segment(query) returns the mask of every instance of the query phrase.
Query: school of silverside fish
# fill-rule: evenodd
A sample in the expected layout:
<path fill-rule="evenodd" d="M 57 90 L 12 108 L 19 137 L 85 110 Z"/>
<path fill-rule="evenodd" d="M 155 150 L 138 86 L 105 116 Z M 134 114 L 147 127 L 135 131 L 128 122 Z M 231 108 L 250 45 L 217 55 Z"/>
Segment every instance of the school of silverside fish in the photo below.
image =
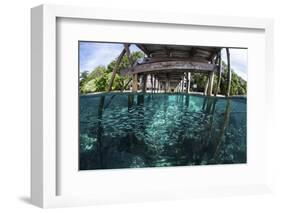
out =
<path fill-rule="evenodd" d="M 247 159 L 246 152 L 246 98 L 233 98 L 213 97 L 183 94 L 118 93 L 106 93 L 80 96 L 80 111 L 79 170 L 130 168 L 179 166 L 246 163 Z"/>

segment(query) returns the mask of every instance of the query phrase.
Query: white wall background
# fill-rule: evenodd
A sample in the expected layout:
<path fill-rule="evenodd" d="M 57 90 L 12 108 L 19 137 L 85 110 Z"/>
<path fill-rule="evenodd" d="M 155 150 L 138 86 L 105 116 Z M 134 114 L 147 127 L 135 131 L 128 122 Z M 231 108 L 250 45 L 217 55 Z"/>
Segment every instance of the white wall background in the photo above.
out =
<path fill-rule="evenodd" d="M 278 0 L 262 0 L 258 1 L 234 0 L 230 1 L 220 0 L 199 0 L 195 1 L 185 0 L 160 1 L 142 0 L 127 1 L 123 0 L 82 0 L 78 1 L 72 0 L 41 1 L 37 0 L 9 0 L 1 2 L 0 11 L 0 70 L 1 74 L 0 81 L 0 122 L 1 126 L 0 131 L 0 212 L 36 212 L 41 210 L 29 204 L 30 154 L 30 42 L 30 8 L 43 3 L 68 4 L 84 6 L 93 6 L 117 8 L 173 12 L 183 12 L 197 14 L 207 14 L 275 18 L 275 65 L 276 79 L 281 79 L 281 67 L 278 60 L 281 56 L 281 51 L 276 49 L 281 47 L 281 15 Z M 278 121 L 281 117 L 277 109 L 281 109 L 281 85 L 276 85 L 276 98 L 275 107 L 276 111 L 275 122 L 276 134 L 273 143 L 274 175 L 275 185 L 273 194 L 267 195 L 232 197 L 191 199 L 191 200 L 148 203 L 110 205 L 106 206 L 81 207 L 79 208 L 47 210 L 47 211 L 58 212 L 64 211 L 73 212 L 79 211 L 88 212 L 203 212 L 281 212 L 281 167 L 278 162 L 281 162 L 281 138 L 279 133 L 281 126 Z"/>

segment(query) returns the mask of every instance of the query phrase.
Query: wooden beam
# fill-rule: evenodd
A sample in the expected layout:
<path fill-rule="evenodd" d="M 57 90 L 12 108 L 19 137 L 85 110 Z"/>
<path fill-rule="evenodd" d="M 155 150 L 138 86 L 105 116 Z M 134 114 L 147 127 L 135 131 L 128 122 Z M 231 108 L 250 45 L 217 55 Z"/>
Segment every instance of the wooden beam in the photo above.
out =
<path fill-rule="evenodd" d="M 192 47 L 190 51 L 190 58 L 194 57 L 194 56 L 196 53 L 196 48 Z"/>
<path fill-rule="evenodd" d="M 197 62 L 208 63 L 209 61 L 203 58 L 199 58 L 195 59 L 197 58 L 185 57 L 181 57 L 174 56 L 170 57 L 149 57 L 145 58 L 145 63 L 163 62 L 168 61 L 184 61 Z"/>
<path fill-rule="evenodd" d="M 113 70 L 109 84 L 109 86 L 107 90 L 109 93 L 112 89 L 112 87 L 115 77 L 115 76 L 117 72 L 121 61 L 126 52 L 126 50 L 124 47 L 120 54 L 116 62 L 116 64 Z"/>
<path fill-rule="evenodd" d="M 211 55 L 209 59 L 211 61 L 213 61 L 216 56 L 218 56 L 218 55 L 220 52 L 221 48 L 219 49 L 218 49 L 211 53 Z"/>
<path fill-rule="evenodd" d="M 136 44 L 136 46 L 142 50 L 147 56 L 150 56 L 150 53 L 144 45 L 140 44 Z"/>
<path fill-rule="evenodd" d="M 227 91 L 226 96 L 230 96 L 231 84 L 231 78 L 232 76 L 230 62 L 230 57 L 229 48 L 226 48 L 227 58 L 227 68 L 228 72 L 227 79 Z"/>
<path fill-rule="evenodd" d="M 130 83 L 132 80 L 132 78 L 130 78 L 127 82 L 127 84 L 126 82 L 121 91 L 123 92 Z"/>
<path fill-rule="evenodd" d="M 164 46 L 164 50 L 165 54 L 169 57 L 171 56 L 171 52 L 169 48 L 166 46 Z"/>
<path fill-rule="evenodd" d="M 126 53 L 128 57 L 131 67 L 133 67 L 134 63 L 132 57 L 131 56 L 130 49 L 129 48 L 130 44 L 124 44 L 124 47 L 126 51 Z"/>
<path fill-rule="evenodd" d="M 217 65 L 213 64 L 203 63 L 199 62 L 181 61 L 165 61 L 165 62 L 145 63 L 135 66 L 132 73 L 136 73 L 155 72 L 163 72 L 168 71 L 166 72 L 171 72 L 171 70 L 174 72 L 179 72 L 181 73 L 185 71 L 205 72 L 217 71 Z"/>

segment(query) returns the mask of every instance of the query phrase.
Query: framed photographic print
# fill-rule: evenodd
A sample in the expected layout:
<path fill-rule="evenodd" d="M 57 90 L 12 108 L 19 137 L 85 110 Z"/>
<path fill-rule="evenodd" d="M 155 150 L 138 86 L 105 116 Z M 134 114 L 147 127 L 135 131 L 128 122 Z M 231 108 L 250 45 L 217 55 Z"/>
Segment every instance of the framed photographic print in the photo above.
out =
<path fill-rule="evenodd" d="M 270 192 L 270 128 L 272 116 L 270 109 L 274 99 L 269 94 L 273 84 L 274 75 L 272 65 L 273 46 L 272 35 L 273 25 L 271 20 L 250 18 L 199 16 L 184 14 L 166 14 L 135 11 L 112 11 L 105 13 L 99 8 L 93 8 L 44 5 L 32 9 L 32 148 L 31 198 L 33 204 L 44 207 L 83 205 L 102 203 L 131 202 L 185 198 L 185 197 L 261 193 Z"/>

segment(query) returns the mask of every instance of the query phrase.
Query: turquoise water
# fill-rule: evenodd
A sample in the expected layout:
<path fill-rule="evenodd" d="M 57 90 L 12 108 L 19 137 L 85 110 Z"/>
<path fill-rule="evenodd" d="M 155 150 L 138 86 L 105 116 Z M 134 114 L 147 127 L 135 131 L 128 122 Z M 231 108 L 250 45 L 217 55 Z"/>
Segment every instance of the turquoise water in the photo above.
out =
<path fill-rule="evenodd" d="M 80 96 L 80 139 L 79 144 L 80 148 L 79 163 L 80 170 L 126 168 L 153 167 L 224 164 L 246 163 L 246 98 L 221 98 L 179 94 L 106 93 L 106 94 Z"/>

